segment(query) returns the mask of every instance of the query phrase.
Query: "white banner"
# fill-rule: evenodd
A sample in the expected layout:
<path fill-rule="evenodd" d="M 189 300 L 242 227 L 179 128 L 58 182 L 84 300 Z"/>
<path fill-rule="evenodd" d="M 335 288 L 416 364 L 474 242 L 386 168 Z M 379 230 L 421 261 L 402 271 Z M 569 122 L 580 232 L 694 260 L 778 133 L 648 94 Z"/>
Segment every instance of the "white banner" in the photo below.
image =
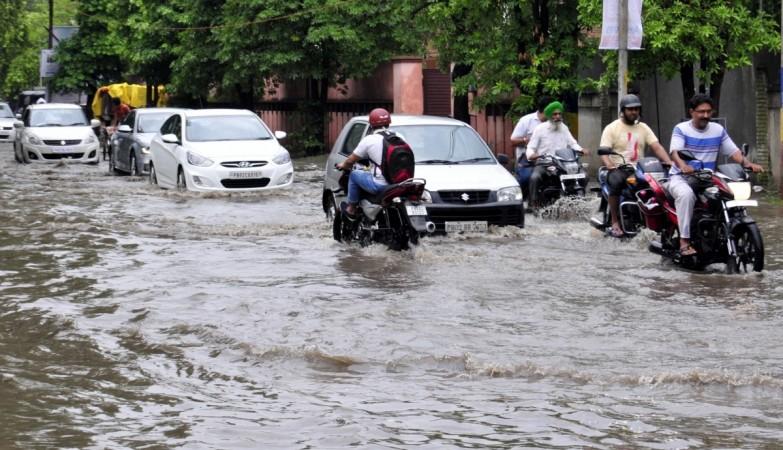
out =
<path fill-rule="evenodd" d="M 40 70 L 39 70 L 41 78 L 48 78 L 52 77 L 56 74 L 59 69 L 59 64 L 53 60 L 54 53 L 54 49 L 42 49 L 40 56 Z"/>
<path fill-rule="evenodd" d="M 599 49 L 618 49 L 619 45 L 619 6 L 620 0 L 603 0 L 603 17 L 601 38 Z M 628 8 L 628 27 L 627 48 L 630 50 L 640 50 L 642 42 L 643 32 L 641 15 L 642 9 L 642 0 L 627 0 Z"/>

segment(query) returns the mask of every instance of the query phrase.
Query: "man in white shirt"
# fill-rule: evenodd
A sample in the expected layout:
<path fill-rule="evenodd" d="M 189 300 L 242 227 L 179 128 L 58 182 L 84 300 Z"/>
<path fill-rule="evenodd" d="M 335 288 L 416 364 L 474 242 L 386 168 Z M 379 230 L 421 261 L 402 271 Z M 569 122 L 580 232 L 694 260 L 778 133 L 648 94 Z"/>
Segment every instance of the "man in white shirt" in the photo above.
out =
<path fill-rule="evenodd" d="M 568 148 L 578 152 L 584 153 L 585 151 L 572 136 L 568 128 L 562 122 L 564 107 L 559 101 L 553 101 L 544 110 L 547 121 L 538 125 L 534 130 L 527 146 L 526 155 L 527 159 L 533 162 L 542 156 L 554 155 L 557 150 Z M 530 176 L 529 185 L 530 201 L 531 207 L 539 207 L 538 186 L 546 172 L 545 166 L 537 165 Z"/>
<path fill-rule="evenodd" d="M 526 159 L 526 149 L 535 127 L 547 120 L 543 110 L 553 101 L 550 97 L 544 96 L 539 99 L 537 106 L 537 110 L 520 118 L 513 131 L 510 137 L 510 141 L 515 147 L 515 163 L 517 178 L 526 199 L 528 196 L 528 182 L 533 170 L 533 165 Z"/>

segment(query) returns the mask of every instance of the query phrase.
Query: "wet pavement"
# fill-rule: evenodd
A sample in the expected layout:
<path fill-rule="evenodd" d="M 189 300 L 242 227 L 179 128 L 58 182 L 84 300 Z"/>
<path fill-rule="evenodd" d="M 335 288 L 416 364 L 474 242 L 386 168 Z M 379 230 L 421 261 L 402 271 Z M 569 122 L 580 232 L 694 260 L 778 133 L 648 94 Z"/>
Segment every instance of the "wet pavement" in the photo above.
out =
<path fill-rule="evenodd" d="M 700 274 L 676 269 L 645 249 L 651 234 L 623 243 L 602 238 L 585 220 L 597 203 L 568 205 L 557 220 L 528 217 L 526 229 L 492 229 L 490 233 L 428 238 L 412 251 L 396 253 L 379 246 L 360 248 L 334 242 L 320 206 L 322 161 L 297 161 L 294 185 L 288 190 L 251 194 L 195 194 L 161 190 L 142 179 L 109 175 L 106 165 L 16 165 L 9 146 L 0 146 L 0 424 L 0 448 L 346 448 L 445 448 L 773 448 L 783 441 L 783 306 L 783 207 L 766 199 L 755 213 L 767 246 L 766 269 L 760 274 L 725 276 L 720 265 Z"/>

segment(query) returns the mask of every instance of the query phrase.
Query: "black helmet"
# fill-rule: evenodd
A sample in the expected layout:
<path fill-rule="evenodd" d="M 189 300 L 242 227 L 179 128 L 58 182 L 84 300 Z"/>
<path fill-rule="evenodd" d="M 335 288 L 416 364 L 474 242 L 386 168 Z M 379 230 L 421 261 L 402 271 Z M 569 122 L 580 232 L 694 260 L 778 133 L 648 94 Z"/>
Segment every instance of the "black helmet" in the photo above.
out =
<path fill-rule="evenodd" d="M 641 101 L 637 95 L 629 94 L 622 97 L 620 101 L 620 109 L 621 113 L 625 108 L 631 107 L 632 108 L 636 107 L 641 108 Z"/>

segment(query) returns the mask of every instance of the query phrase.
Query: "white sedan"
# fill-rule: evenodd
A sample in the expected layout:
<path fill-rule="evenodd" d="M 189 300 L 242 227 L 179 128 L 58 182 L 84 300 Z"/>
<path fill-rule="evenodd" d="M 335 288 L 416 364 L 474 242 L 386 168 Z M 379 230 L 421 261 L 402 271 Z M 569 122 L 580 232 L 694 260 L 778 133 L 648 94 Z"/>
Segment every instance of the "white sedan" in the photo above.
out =
<path fill-rule="evenodd" d="M 254 191 L 290 186 L 293 180 L 293 166 L 289 153 L 278 141 L 286 136 L 286 132 L 278 131 L 273 133 L 257 115 L 247 110 L 219 109 L 185 110 L 173 115 L 163 123 L 159 132 L 150 143 L 150 160 L 149 181 L 164 188 L 197 191 Z"/>
<path fill-rule="evenodd" d="M 23 114 L 21 121 L 14 122 L 15 134 L 14 148 L 16 161 L 26 163 L 31 161 L 46 162 L 58 162 L 64 159 L 95 164 L 99 161 L 98 149 L 99 143 L 93 128 L 100 126 L 99 121 L 94 119 L 89 121 L 80 106 L 72 104 L 52 104 L 31 104 Z"/>

